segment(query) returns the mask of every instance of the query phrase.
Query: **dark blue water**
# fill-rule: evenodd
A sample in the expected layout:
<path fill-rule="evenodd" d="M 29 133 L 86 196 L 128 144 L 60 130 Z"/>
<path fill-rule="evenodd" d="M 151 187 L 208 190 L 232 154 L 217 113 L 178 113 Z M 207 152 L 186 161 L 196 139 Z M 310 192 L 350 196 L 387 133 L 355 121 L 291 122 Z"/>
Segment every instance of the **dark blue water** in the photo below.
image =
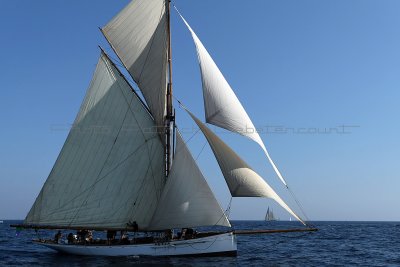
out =
<path fill-rule="evenodd" d="M 284 233 L 244 236 L 238 236 L 238 257 L 192 258 L 156 258 L 134 257 L 90 257 L 63 255 L 38 245 L 33 244 L 29 241 L 37 236 L 33 230 L 22 230 L 16 237 L 16 230 L 8 227 L 10 223 L 14 223 L 17 221 L 5 221 L 0 226 L 0 266 L 30 266 L 34 265 L 45 266 L 107 266 L 111 265 L 120 266 L 166 266 L 236 266 L 350 266 L 400 266 L 400 223 L 394 222 L 317 222 L 313 224 L 320 230 L 318 232 L 304 233 Z M 298 227 L 298 223 L 292 222 L 234 221 L 235 229 L 269 229 Z M 50 232 L 51 236 L 55 233 Z"/>

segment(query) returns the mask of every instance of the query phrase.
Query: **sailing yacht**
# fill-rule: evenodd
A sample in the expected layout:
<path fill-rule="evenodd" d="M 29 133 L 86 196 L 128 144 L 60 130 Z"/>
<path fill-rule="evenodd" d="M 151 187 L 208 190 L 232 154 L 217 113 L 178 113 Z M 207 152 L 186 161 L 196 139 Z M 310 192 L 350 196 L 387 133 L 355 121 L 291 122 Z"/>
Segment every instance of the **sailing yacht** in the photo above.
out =
<path fill-rule="evenodd" d="M 273 210 L 268 207 L 265 217 L 265 221 L 274 221 L 278 220 L 275 216 L 273 212 Z"/>
<path fill-rule="evenodd" d="M 133 232 L 135 237 L 124 244 L 98 241 L 78 243 L 58 240 L 36 240 L 37 243 L 62 252 L 83 255 L 121 256 L 128 255 L 169 256 L 198 255 L 237 255 L 236 236 L 226 215 L 217 201 L 204 176 L 189 150 L 177 127 L 173 104 L 170 20 L 172 4 L 167 0 L 133 0 L 100 30 L 142 94 L 142 98 L 102 48 L 95 72 L 72 127 L 57 159 L 35 202 L 20 227 L 39 229 L 109 231 Z M 205 123 L 192 113 L 188 107 L 180 104 L 205 136 L 219 165 L 232 197 L 264 197 L 273 199 L 290 214 L 304 224 L 304 222 L 252 168 L 231 148 L 205 124 L 211 124 L 241 135 L 259 144 L 282 183 L 288 185 L 271 158 L 259 134 L 255 131 L 244 131 L 239 129 L 256 129 L 246 111 L 198 37 L 180 13 L 176 12 L 190 32 L 196 47 L 202 80 L 205 112 Z M 216 226 L 225 227 L 226 231 L 197 233 L 191 229 L 202 226 Z M 171 229 L 184 229 L 179 236 L 164 234 Z"/>

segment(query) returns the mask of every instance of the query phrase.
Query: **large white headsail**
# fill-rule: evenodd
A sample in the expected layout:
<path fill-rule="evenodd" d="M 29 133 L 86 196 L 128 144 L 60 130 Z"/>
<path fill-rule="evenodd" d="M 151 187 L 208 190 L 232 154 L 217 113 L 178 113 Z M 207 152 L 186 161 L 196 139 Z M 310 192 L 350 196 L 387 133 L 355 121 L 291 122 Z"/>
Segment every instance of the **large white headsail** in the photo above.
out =
<path fill-rule="evenodd" d="M 105 54 L 102 53 L 97 65 L 95 73 L 73 126 L 50 174 L 24 222 L 26 224 L 45 225 L 65 227 L 108 228 L 125 228 L 127 223 L 136 221 L 140 228 L 147 228 L 160 198 L 164 184 L 164 149 L 158 134 L 153 131 L 149 131 L 154 125 L 154 121 L 141 101 Z"/>
<path fill-rule="evenodd" d="M 159 204 L 150 225 L 150 229 L 154 230 L 158 230 L 176 228 L 206 226 L 218 225 L 225 226 L 230 226 L 230 224 L 208 185 L 205 179 L 178 131 L 176 138 L 176 152 L 172 169 L 167 181 Z"/>
<path fill-rule="evenodd" d="M 226 181 L 232 196 L 235 197 L 265 197 L 273 199 L 281 206 L 301 222 L 306 225 L 300 217 L 292 211 L 292 210 L 266 182 L 263 178 L 250 168 L 248 164 L 244 161 L 226 144 L 204 124 L 188 110 L 186 110 L 201 130 L 209 143 L 216 158 Z"/>
<path fill-rule="evenodd" d="M 251 139 L 260 145 L 267 157 L 280 180 L 287 186 L 286 182 L 270 156 L 262 140 L 256 130 L 250 118 L 230 86 L 206 49 L 200 40 L 185 19 L 180 15 L 182 19 L 190 31 L 196 46 L 202 79 L 204 101 L 206 117 L 206 122 L 221 127 L 230 131 L 238 133 Z"/>
<path fill-rule="evenodd" d="M 135 0 L 130 3 L 101 30 L 141 90 L 146 101 L 156 122 L 157 126 L 164 127 L 164 117 L 166 112 L 167 62 L 168 36 L 167 25 L 166 4 L 164 0 Z"/>

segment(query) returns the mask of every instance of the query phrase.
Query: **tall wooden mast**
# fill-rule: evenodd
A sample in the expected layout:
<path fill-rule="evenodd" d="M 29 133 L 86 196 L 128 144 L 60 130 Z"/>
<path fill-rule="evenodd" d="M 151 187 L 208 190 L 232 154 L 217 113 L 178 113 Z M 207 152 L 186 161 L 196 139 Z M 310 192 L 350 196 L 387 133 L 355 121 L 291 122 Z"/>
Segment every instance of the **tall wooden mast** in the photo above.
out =
<path fill-rule="evenodd" d="M 171 35 L 170 10 L 171 4 L 171 0 L 165 0 L 166 7 L 167 13 L 167 20 L 168 42 L 168 50 L 167 54 L 168 60 L 168 80 L 166 100 L 167 104 L 166 117 L 166 129 L 165 133 L 166 137 L 166 145 L 165 149 L 166 165 L 165 163 L 166 170 L 165 174 L 168 176 L 171 166 L 171 162 L 173 150 L 172 144 L 173 134 L 172 135 L 174 119 L 172 100 L 172 58 Z"/>

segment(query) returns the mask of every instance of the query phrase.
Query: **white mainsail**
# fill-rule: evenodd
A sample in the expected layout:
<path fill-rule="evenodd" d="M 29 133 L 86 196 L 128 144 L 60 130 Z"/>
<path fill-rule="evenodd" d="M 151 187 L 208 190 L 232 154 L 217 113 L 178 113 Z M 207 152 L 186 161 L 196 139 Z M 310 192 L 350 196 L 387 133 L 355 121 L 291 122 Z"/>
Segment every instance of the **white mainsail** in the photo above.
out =
<path fill-rule="evenodd" d="M 136 0 L 131 2 L 101 30 L 141 90 L 158 127 L 163 130 L 166 111 L 167 64 L 168 35 L 167 24 L 166 4 L 164 0 Z"/>
<path fill-rule="evenodd" d="M 281 206 L 301 222 L 305 225 L 302 219 L 297 215 L 292 210 L 264 180 L 264 179 L 251 169 L 249 165 L 244 161 L 226 144 L 203 123 L 189 111 L 186 108 L 186 110 L 204 134 L 217 160 L 232 196 L 235 197 L 265 197 L 273 199 Z"/>
<path fill-rule="evenodd" d="M 99 60 L 92 80 L 73 126 L 50 174 L 24 222 L 26 224 L 74 227 L 86 227 L 90 229 L 94 227 L 115 228 L 124 228 L 128 222 L 136 221 L 140 228 L 147 228 L 160 198 L 164 184 L 164 148 L 157 132 L 150 130 L 156 125 L 145 107 L 126 81 L 104 53 L 102 53 Z"/>
<path fill-rule="evenodd" d="M 286 182 L 270 156 L 263 142 L 250 118 L 230 86 L 214 61 L 200 40 L 181 14 L 179 14 L 192 35 L 197 51 L 198 58 L 200 66 L 202 80 L 203 92 L 206 120 L 206 122 L 221 127 L 230 131 L 238 133 L 251 139 L 260 145 L 267 157 L 280 180 L 287 186 Z"/>
<path fill-rule="evenodd" d="M 162 195 L 160 201 L 150 225 L 150 229 L 155 230 L 189 227 L 208 226 L 213 225 L 230 226 L 230 224 L 208 185 L 205 179 L 178 131 L 176 137 L 176 152 L 172 169 L 167 181 Z"/>

